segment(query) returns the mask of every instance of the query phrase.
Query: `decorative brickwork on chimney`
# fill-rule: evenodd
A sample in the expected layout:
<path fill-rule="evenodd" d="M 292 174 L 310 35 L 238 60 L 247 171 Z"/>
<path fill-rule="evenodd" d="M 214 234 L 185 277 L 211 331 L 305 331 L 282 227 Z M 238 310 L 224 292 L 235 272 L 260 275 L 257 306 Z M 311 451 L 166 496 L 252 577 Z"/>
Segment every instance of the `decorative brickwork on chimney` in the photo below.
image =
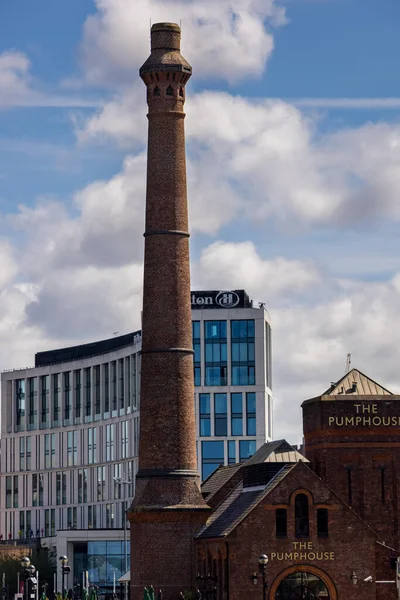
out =
<path fill-rule="evenodd" d="M 211 512 L 200 494 L 200 482 L 197 470 L 190 290 L 189 239 L 188 226 L 184 126 L 185 85 L 193 69 L 180 53 L 180 27 L 171 23 L 158 23 L 151 28 L 151 54 L 140 70 L 140 75 L 146 85 L 149 111 L 144 277 L 143 307 L 139 466 L 136 481 L 135 497 L 129 512 L 131 527 L 131 583 L 133 600 L 143 599 L 143 587 L 153 585 L 156 590 L 162 588 L 164 600 L 176 599 L 181 591 L 195 590 L 194 536 Z"/>

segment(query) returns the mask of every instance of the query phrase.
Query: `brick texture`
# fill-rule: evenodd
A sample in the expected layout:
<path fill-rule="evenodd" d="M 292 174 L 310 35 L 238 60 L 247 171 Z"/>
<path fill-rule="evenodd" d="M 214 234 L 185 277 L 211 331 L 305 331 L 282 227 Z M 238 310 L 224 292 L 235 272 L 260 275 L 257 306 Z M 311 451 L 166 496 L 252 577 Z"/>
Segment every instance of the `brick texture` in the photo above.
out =
<path fill-rule="evenodd" d="M 151 35 L 151 54 L 140 70 L 140 74 L 147 88 L 148 116 L 148 149 L 142 335 L 141 398 L 139 465 L 134 499 L 128 515 L 131 525 L 131 598 L 135 600 L 143 598 L 143 587 L 153 585 L 157 590 L 162 588 L 164 600 L 176 599 L 181 591 L 193 589 L 195 584 L 194 536 L 210 512 L 202 497 L 197 473 L 191 321 L 189 249 L 184 122 L 185 85 L 191 74 L 191 67 L 180 53 L 180 28 L 174 24 L 162 23 L 153 25 Z"/>
<path fill-rule="evenodd" d="M 400 533 L 398 502 L 400 486 L 400 427 L 396 424 L 400 422 L 400 396 L 324 396 L 303 403 L 303 421 L 305 441 L 305 453 L 316 473 L 326 481 L 379 535 L 389 545 L 399 549 Z"/>
<path fill-rule="evenodd" d="M 223 540 L 197 540 L 197 569 L 203 578 L 198 580 L 199 587 L 203 586 L 209 573 L 214 580 L 208 585 L 215 588 L 214 600 L 243 600 L 247 598 L 262 599 L 261 575 L 258 566 L 258 557 L 262 554 L 267 554 L 269 561 L 267 567 L 267 600 L 276 600 L 276 591 L 280 583 L 290 572 L 303 571 L 314 573 L 325 582 L 330 592 L 330 600 L 372 600 L 383 598 L 395 600 L 396 596 L 395 584 L 376 584 L 375 579 L 394 579 L 394 572 L 390 568 L 390 556 L 395 555 L 388 549 L 377 544 L 374 532 L 350 509 L 304 463 L 299 463 L 284 479 L 250 514 L 235 530 Z M 298 492 L 305 492 L 309 497 L 309 537 L 296 537 L 294 499 Z M 281 538 L 276 536 L 275 508 L 287 508 L 287 537 Z M 329 517 L 329 536 L 318 537 L 316 516 L 318 508 L 327 508 Z M 251 579 L 252 573 L 258 573 L 258 583 L 254 585 Z M 353 585 L 351 578 L 353 571 L 358 577 L 357 585 Z M 373 583 L 363 582 L 369 576 L 373 576 Z"/>

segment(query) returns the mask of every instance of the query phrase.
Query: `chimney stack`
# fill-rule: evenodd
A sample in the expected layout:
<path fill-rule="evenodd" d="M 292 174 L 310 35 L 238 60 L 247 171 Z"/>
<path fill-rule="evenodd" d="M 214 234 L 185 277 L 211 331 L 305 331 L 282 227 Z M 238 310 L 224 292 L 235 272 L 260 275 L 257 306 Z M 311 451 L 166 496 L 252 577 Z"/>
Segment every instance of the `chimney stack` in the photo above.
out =
<path fill-rule="evenodd" d="M 131 572 L 132 600 L 143 599 L 143 587 L 153 585 L 156 590 L 162 588 L 164 600 L 172 600 L 185 590 L 195 590 L 194 536 L 211 512 L 201 496 L 199 475 L 197 471 L 190 282 L 189 245 L 184 124 L 185 85 L 192 73 L 191 67 L 180 53 L 180 27 L 172 23 L 158 23 L 151 27 L 151 54 L 140 70 L 140 75 L 147 87 L 148 119 L 148 147 L 142 337 L 139 464 L 135 495 L 129 514 L 131 526 Z"/>

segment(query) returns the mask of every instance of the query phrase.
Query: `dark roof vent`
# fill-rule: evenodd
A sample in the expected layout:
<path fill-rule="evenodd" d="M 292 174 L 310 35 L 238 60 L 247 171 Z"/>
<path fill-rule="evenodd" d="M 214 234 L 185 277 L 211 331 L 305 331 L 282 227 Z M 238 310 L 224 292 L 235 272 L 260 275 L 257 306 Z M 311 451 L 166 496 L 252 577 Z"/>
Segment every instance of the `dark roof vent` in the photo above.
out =
<path fill-rule="evenodd" d="M 244 466 L 243 473 L 243 488 L 261 486 L 265 485 L 281 470 L 285 463 L 273 463 L 267 462 L 265 463 L 260 463 L 252 465 Z"/>

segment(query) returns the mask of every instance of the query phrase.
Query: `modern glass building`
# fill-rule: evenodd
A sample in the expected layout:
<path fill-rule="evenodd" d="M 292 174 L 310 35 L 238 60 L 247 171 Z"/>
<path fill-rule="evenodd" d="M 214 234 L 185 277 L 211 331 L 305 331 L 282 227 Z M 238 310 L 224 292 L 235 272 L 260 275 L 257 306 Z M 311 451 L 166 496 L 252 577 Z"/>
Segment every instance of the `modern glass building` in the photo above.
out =
<path fill-rule="evenodd" d="M 134 482 L 137 469 L 140 404 L 140 361 L 141 335 L 139 331 L 99 342 L 35 354 L 35 367 L 2 372 L 1 381 L 1 463 L 0 486 L 0 532 L 15 539 L 36 536 L 45 539 L 47 544 L 57 545 L 57 555 L 67 554 L 72 568 L 71 580 L 79 578 L 84 565 L 84 556 L 105 556 L 100 567 L 96 558 L 84 568 L 103 585 L 108 584 L 124 570 L 125 560 L 124 535 L 125 509 L 134 495 Z M 225 292 L 212 291 L 192 292 L 192 307 L 198 466 L 203 480 L 218 466 L 245 460 L 261 445 L 272 438 L 271 332 L 269 315 L 263 305 L 255 307 L 243 289 Z"/>

